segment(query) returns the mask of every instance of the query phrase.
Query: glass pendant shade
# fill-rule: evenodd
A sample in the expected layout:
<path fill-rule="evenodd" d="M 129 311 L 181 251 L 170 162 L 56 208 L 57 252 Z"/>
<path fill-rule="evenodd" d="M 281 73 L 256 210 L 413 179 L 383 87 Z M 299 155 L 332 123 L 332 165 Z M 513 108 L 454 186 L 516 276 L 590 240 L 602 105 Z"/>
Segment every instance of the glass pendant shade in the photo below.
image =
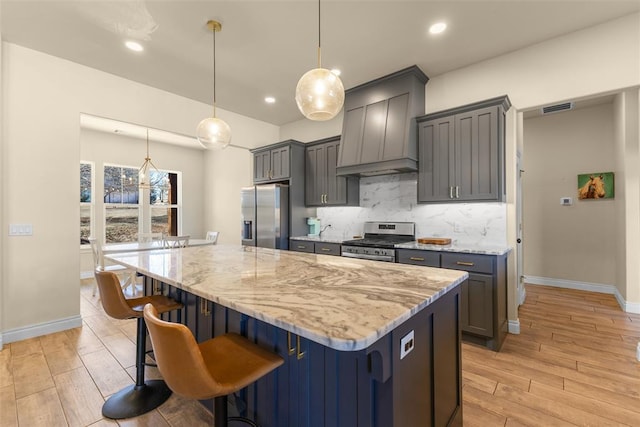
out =
<path fill-rule="evenodd" d="M 297 84 L 295 97 L 298 108 L 306 118 L 316 121 L 324 121 L 332 119 L 339 113 L 343 106 L 344 102 L 344 87 L 339 77 L 329 70 L 322 68 L 317 68 L 309 71 L 302 76 Z"/>
<path fill-rule="evenodd" d="M 223 149 L 229 145 L 231 138 L 231 130 L 228 124 L 219 118 L 213 117 L 203 119 L 199 124 L 197 128 L 197 138 L 203 147 L 207 149 Z"/>

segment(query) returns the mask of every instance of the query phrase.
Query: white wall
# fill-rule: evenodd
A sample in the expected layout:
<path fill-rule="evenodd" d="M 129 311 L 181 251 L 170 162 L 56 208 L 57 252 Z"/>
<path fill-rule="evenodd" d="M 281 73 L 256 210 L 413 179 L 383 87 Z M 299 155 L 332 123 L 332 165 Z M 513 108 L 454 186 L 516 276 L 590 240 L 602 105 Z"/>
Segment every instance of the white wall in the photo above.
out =
<path fill-rule="evenodd" d="M 574 99 L 600 93 L 615 91 L 638 85 L 640 81 L 640 14 L 637 13 L 559 37 L 504 55 L 441 75 L 432 77 L 426 86 L 426 109 L 428 113 L 501 95 L 508 94 L 514 106 L 521 110 L 569 99 Z"/>
<path fill-rule="evenodd" d="M 616 272 L 617 247 L 616 211 L 619 200 L 620 189 L 616 187 L 616 198 L 595 200 L 577 200 L 577 175 L 598 172 L 617 172 L 615 156 L 613 105 L 609 103 L 545 116 L 540 116 L 524 120 L 524 137 L 526 153 L 523 164 L 525 172 L 522 185 L 524 197 L 524 234 L 523 239 L 526 249 L 525 275 L 612 286 L 617 283 Z M 572 197 L 573 206 L 561 206 L 560 197 Z"/>
<path fill-rule="evenodd" d="M 614 127 L 616 163 L 618 174 L 616 178 L 616 185 L 621 191 L 616 214 L 617 222 L 617 246 L 618 256 L 616 266 L 620 272 L 618 278 L 617 287 L 622 299 L 621 303 L 629 311 L 640 313 L 640 262 L 640 240 L 640 143 L 639 138 L 640 116 L 639 107 L 640 89 L 626 90 L 614 99 L 614 111 L 615 123 Z"/>
<path fill-rule="evenodd" d="M 8 342 L 79 325 L 79 287 L 80 265 L 78 253 L 79 229 L 78 191 L 80 151 L 79 113 L 86 113 L 192 136 L 199 121 L 211 113 L 210 106 L 9 43 L 4 42 L 2 48 L 2 99 L 3 117 L 2 140 L 5 156 L 1 173 L 4 195 L 2 200 L 4 213 L 2 229 L 6 231 L 9 223 L 28 223 L 33 225 L 33 237 L 7 237 L 3 250 L 2 295 L 2 324 L 4 341 Z M 218 115 L 230 124 L 233 134 L 232 144 L 249 147 L 275 142 L 278 138 L 278 127 L 218 109 Z M 209 185 L 223 178 L 209 165 L 212 154 L 208 154 L 205 163 L 205 197 L 215 204 L 217 196 Z M 205 229 L 218 227 L 214 218 L 204 217 Z M 240 217 L 232 208 L 217 221 Z M 246 170 L 250 167 L 243 161 L 236 167 Z M 229 154 L 229 163 L 240 160 Z M 53 177 L 57 182 L 54 190 L 50 184 Z"/>

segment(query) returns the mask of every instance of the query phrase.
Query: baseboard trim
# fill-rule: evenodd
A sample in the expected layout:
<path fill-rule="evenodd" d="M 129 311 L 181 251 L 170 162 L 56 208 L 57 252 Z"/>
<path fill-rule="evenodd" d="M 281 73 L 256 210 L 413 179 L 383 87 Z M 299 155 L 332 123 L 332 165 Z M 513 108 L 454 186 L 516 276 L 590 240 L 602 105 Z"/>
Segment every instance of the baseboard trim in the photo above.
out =
<path fill-rule="evenodd" d="M 517 320 L 509 320 L 508 323 L 508 332 L 512 334 L 520 334 L 520 324 L 519 319 L 515 319 Z"/>
<path fill-rule="evenodd" d="M 568 280 L 533 276 L 525 276 L 525 283 L 533 285 L 540 285 L 571 289 L 587 291 L 614 295 L 622 310 L 626 312 L 640 314 L 640 303 L 628 302 L 625 300 L 614 285 L 585 282 L 581 282 Z"/>
<path fill-rule="evenodd" d="M 92 271 L 82 271 L 80 274 L 80 279 L 86 279 L 93 278 L 94 276 L 94 272 Z"/>
<path fill-rule="evenodd" d="M 82 319 L 80 315 L 53 321 L 5 331 L 0 335 L 0 342 L 9 343 L 58 332 L 82 326 Z"/>

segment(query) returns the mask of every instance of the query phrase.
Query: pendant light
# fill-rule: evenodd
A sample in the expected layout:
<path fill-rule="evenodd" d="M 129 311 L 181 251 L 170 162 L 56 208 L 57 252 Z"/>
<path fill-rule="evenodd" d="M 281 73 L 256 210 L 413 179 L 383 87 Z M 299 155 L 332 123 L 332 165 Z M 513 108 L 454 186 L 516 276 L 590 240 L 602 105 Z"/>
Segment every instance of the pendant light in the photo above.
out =
<path fill-rule="evenodd" d="M 216 117 L 216 83 L 215 78 L 216 70 L 215 37 L 216 33 L 221 31 L 222 27 L 220 22 L 211 19 L 207 23 L 207 27 L 213 34 L 213 117 L 204 119 L 200 122 L 197 128 L 197 139 L 205 149 L 224 149 L 229 145 L 231 138 L 231 130 L 228 124 L 222 120 Z"/>
<path fill-rule="evenodd" d="M 320 0 L 318 0 L 318 68 L 310 70 L 301 77 L 297 84 L 295 97 L 298 108 L 306 118 L 316 121 L 324 121 L 334 118 L 340 111 L 344 103 L 344 87 L 339 77 L 331 71 L 321 67 L 321 42 L 320 19 Z"/>
<path fill-rule="evenodd" d="M 158 173 L 160 173 L 153 163 L 150 157 L 149 152 L 149 131 L 147 128 L 146 133 L 146 155 L 145 160 L 139 170 L 139 189 L 151 189 L 151 167 Z"/>

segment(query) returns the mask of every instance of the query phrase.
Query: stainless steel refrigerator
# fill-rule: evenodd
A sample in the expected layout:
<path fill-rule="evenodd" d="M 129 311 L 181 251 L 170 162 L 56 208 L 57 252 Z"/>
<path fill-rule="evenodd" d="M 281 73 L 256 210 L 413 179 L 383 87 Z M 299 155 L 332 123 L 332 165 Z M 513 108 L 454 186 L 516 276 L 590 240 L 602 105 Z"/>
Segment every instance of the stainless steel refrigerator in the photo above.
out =
<path fill-rule="evenodd" d="M 241 195 L 242 227 L 242 245 L 255 246 L 278 249 L 288 249 L 289 227 L 289 186 L 281 184 L 268 184 L 242 188 Z"/>

